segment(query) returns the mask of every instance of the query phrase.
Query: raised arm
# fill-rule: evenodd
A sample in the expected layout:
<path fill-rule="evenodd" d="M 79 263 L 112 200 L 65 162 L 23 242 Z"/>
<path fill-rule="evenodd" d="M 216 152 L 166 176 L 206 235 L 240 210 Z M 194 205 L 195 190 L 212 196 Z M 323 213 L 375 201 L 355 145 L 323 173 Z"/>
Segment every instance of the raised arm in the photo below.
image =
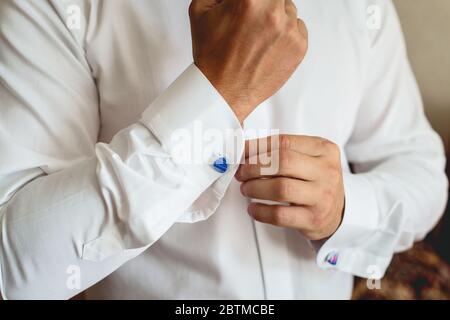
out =
<path fill-rule="evenodd" d="M 232 110 L 198 69 L 193 64 L 146 110 L 139 121 L 118 133 L 110 143 L 97 143 L 100 119 L 99 115 L 97 90 L 82 49 L 46 1 L 7 1 L 0 3 L 1 38 L 0 65 L 1 82 L 0 87 L 0 204 L 1 234 L 0 251 L 3 297 L 8 298 L 69 298 L 105 277 L 125 262 L 134 257 L 161 237 L 190 207 L 200 195 L 213 185 L 222 176 L 206 163 L 195 164 L 173 158 L 170 150 L 177 147 L 170 134 L 177 129 L 191 130 L 194 122 L 199 121 L 207 127 L 223 132 L 231 128 L 240 131 L 240 125 Z M 78 290 L 66 285 L 74 266 L 81 274 L 81 286 Z M 200 209 L 206 213 L 214 210 L 224 191 L 217 188 L 217 200 Z M 226 137 L 215 136 L 209 147 L 213 150 L 225 143 Z M 227 155 L 228 159 L 240 159 L 239 147 Z M 230 180 L 234 170 L 232 166 L 223 178 Z"/>

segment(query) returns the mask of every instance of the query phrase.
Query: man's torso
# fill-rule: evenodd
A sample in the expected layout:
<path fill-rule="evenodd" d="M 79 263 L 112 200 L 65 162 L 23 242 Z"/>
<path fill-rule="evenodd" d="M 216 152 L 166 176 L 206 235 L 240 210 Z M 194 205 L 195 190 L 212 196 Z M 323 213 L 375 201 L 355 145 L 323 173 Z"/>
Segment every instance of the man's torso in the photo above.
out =
<path fill-rule="evenodd" d="M 251 299 L 272 298 L 348 298 L 351 292 L 351 276 L 336 272 L 320 270 L 315 263 L 315 253 L 311 246 L 295 231 L 254 223 L 246 213 L 248 201 L 240 195 L 238 182 L 233 181 L 218 211 L 207 221 L 193 224 L 176 224 L 154 245 L 143 254 L 129 262 L 103 281 L 88 291 L 88 298 L 186 298 L 247 298 Z M 190 0 L 79 1 L 88 23 L 81 30 L 73 33 L 85 47 L 86 55 L 98 88 L 101 125 L 99 141 L 109 142 L 115 133 L 139 120 L 140 114 L 159 95 L 192 63 L 192 54 L 188 10 Z M 363 90 L 368 44 L 365 1 L 344 1 L 304 0 L 296 2 L 301 17 L 307 24 L 310 36 L 309 50 L 306 59 L 285 86 L 273 97 L 261 105 L 247 120 L 244 127 L 251 135 L 266 136 L 272 128 L 283 133 L 322 136 L 344 147 L 351 134 Z M 344 156 L 344 170 L 348 170 Z"/>

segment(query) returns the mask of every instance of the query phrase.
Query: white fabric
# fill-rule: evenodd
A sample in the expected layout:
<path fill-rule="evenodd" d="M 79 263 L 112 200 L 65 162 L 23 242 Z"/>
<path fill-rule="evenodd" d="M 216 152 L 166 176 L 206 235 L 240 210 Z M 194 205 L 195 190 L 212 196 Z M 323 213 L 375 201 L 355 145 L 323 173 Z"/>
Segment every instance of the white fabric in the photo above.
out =
<path fill-rule="evenodd" d="M 398 20 L 390 1 L 300 0 L 296 2 L 310 32 L 310 51 L 300 68 L 276 95 L 261 105 L 247 120 L 243 130 L 226 102 L 192 63 L 190 32 L 187 12 L 190 0 L 99 0 L 45 1 L 5 0 L 0 2 L 0 233 L 1 286 L 3 298 L 68 298 L 86 289 L 88 298 L 225 298 L 338 299 L 351 297 L 352 275 L 371 277 L 374 269 L 383 274 L 394 252 L 406 249 L 432 229 L 444 208 L 446 184 L 442 143 L 425 118 L 419 93 L 408 62 Z M 271 129 L 279 129 L 281 133 L 315 135 L 330 139 L 342 147 L 345 176 L 346 208 L 344 220 L 337 233 L 323 243 L 308 243 L 298 232 L 252 222 L 246 212 L 248 201 L 239 194 L 239 185 L 233 178 L 242 150 L 244 137 L 269 135 Z M 207 161 L 196 163 L 178 161 L 175 151 L 180 145 L 171 135 L 181 129 L 193 136 L 198 125 L 224 133 L 208 140 L 206 158 L 216 159 L 226 146 L 225 156 L 231 161 L 229 171 L 221 176 Z M 373 3 L 381 9 L 381 29 L 368 29 L 366 8 Z M 81 9 L 80 29 L 67 28 L 66 22 L 73 17 L 73 4 Z M 69 285 L 73 270 L 80 270 L 80 288 Z M 227 129 L 235 129 L 237 145 L 230 147 Z M 335 266 L 326 261 L 331 252 L 339 256 Z M 351 174 L 348 163 L 355 164 Z"/>

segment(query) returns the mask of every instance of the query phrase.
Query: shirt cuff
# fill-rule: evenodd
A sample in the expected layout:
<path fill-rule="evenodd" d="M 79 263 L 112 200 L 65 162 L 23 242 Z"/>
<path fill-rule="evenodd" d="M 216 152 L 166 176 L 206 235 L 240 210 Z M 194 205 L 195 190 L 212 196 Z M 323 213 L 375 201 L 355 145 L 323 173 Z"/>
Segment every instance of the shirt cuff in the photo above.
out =
<path fill-rule="evenodd" d="M 380 224 L 378 209 L 375 193 L 371 184 L 364 175 L 359 175 L 348 173 L 344 173 L 344 184 L 346 200 L 346 207 L 342 223 L 334 235 L 322 244 L 317 242 L 314 244 L 318 250 L 317 257 L 317 263 L 323 270 L 337 270 L 355 275 L 359 277 L 377 279 L 383 276 L 391 260 L 392 254 L 385 255 L 381 252 L 377 252 L 373 250 L 373 246 L 384 240 L 379 235 L 378 229 Z"/>
<path fill-rule="evenodd" d="M 102 260 L 126 249 L 136 249 L 149 246 L 156 241 L 176 222 L 194 222 L 206 218 L 213 213 L 219 204 L 240 162 L 244 149 L 243 130 L 237 118 L 223 98 L 195 65 L 191 65 L 170 87 L 145 110 L 140 121 L 142 125 L 148 128 L 164 150 L 164 154 L 176 165 L 181 177 L 180 186 L 173 201 L 153 204 L 156 209 L 165 213 L 156 217 L 146 215 L 126 221 L 129 232 L 124 234 L 119 227 L 111 230 L 83 246 L 83 259 L 94 261 Z"/>
<path fill-rule="evenodd" d="M 176 222 L 191 223 L 207 219 L 217 208 L 239 166 L 244 150 L 244 137 L 241 125 L 235 114 L 221 95 L 197 67 L 193 63 L 183 73 L 143 114 L 141 122 L 150 129 L 160 142 L 165 150 L 170 154 L 173 161 L 184 169 L 186 178 L 195 183 L 193 187 L 202 193 L 200 198 L 178 218 Z M 225 172 L 221 172 L 220 168 L 215 168 L 214 163 L 222 159 L 226 160 Z"/>
<path fill-rule="evenodd" d="M 141 118 L 141 122 L 150 129 L 159 140 L 162 145 L 176 163 L 188 166 L 210 164 L 214 160 L 216 155 L 226 156 L 228 164 L 235 165 L 240 163 L 244 145 L 244 139 L 241 124 L 225 100 L 198 68 L 193 63 L 183 73 L 161 96 L 146 109 Z"/>

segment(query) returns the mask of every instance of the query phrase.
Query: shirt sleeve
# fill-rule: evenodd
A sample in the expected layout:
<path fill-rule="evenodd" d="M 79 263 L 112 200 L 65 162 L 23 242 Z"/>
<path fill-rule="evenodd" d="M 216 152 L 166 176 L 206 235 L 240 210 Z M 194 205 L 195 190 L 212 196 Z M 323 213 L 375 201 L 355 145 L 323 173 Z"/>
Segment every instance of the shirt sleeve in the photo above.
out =
<path fill-rule="evenodd" d="M 176 222 L 193 222 L 205 219 L 216 210 L 237 168 L 243 152 L 243 138 L 240 123 L 224 100 L 195 65 L 189 66 L 144 112 L 140 120 L 116 134 L 110 143 L 97 143 L 100 123 L 97 89 L 78 39 L 69 32 L 48 1 L 7 1 L 0 2 L 0 165 L 0 289 L 4 299 L 61 299 L 70 298 L 99 281 L 153 244 Z M 218 158 L 227 158 L 228 170 L 215 170 L 211 163 Z M 191 147 L 186 148 L 185 139 L 190 139 Z M 207 136 L 198 135 L 199 126 Z M 80 282 L 71 282 L 77 274 Z"/>
<path fill-rule="evenodd" d="M 352 135 L 345 148 L 345 152 L 349 161 L 353 165 L 354 173 L 344 174 L 346 205 L 343 221 L 336 233 L 321 246 L 317 256 L 317 262 L 323 269 L 335 269 L 366 278 L 382 278 L 394 253 L 410 248 L 414 242 L 423 238 L 435 225 L 443 212 L 446 202 L 448 183 L 445 174 L 445 159 L 443 145 L 440 139 L 430 126 L 425 116 L 419 91 L 408 61 L 405 45 L 400 25 L 392 1 L 369 1 L 376 4 L 381 11 L 383 19 L 380 30 L 370 32 L 371 44 L 366 73 L 366 89 L 356 119 Z"/>

